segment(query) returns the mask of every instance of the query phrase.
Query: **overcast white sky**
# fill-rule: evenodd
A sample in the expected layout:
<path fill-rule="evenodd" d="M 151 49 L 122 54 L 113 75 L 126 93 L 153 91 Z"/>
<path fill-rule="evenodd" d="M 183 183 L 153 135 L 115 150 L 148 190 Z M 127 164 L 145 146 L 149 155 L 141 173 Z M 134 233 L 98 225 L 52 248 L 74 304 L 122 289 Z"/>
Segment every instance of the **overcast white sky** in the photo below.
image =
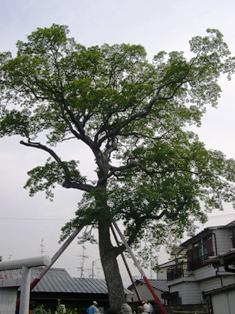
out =
<path fill-rule="evenodd" d="M 25 40 L 27 35 L 39 27 L 46 27 L 54 23 L 69 25 L 72 36 L 78 41 L 86 46 L 105 43 L 111 44 L 124 42 L 142 44 L 151 56 L 160 50 L 179 50 L 188 52 L 188 42 L 192 36 L 205 34 L 206 28 L 217 28 L 224 34 L 225 40 L 229 45 L 231 51 L 235 56 L 235 39 L 234 35 L 235 23 L 234 15 L 235 9 L 235 1 L 230 0 L 140 0 L 0 0 L 0 51 L 15 51 L 15 44 L 17 40 Z M 47 201 L 42 194 L 30 199 L 23 187 L 29 169 L 43 162 L 47 156 L 42 153 L 22 147 L 19 143 L 19 138 L 5 138 L 0 140 L 0 176 L 0 253 L 4 260 L 21 258 L 40 255 L 41 248 L 40 244 L 43 239 L 45 253 L 51 256 L 57 249 L 60 229 L 64 222 L 72 217 L 81 193 L 74 191 L 58 189 L 56 193 L 54 202 Z M 234 93 L 235 87 L 235 78 L 230 82 L 222 81 L 223 92 L 218 109 L 209 109 L 203 121 L 202 127 L 198 132 L 202 140 L 206 142 L 207 147 L 222 150 L 228 157 L 235 158 L 235 147 L 234 143 L 235 127 L 234 119 L 235 115 Z M 60 259 L 56 265 L 67 269 L 74 276 L 80 275 L 77 267 L 80 267 L 82 251 L 75 242 Z M 234 211 L 228 206 L 225 212 L 210 214 L 209 225 L 225 224 L 235 218 Z M 98 254 L 94 250 L 87 246 L 86 254 L 88 256 L 85 267 L 88 276 L 92 261 L 98 258 Z M 81 167 L 89 172 L 90 163 L 87 164 L 86 151 L 76 151 L 78 157 L 82 157 Z M 159 257 L 162 262 L 165 258 Z M 123 276 L 127 278 L 124 271 Z"/>

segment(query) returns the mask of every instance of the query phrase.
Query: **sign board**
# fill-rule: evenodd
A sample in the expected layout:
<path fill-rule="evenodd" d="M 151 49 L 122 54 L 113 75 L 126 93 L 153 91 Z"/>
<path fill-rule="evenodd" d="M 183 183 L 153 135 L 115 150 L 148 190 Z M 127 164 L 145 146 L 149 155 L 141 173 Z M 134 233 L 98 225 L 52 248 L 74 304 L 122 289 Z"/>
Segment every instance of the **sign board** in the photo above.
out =
<path fill-rule="evenodd" d="M 18 287 L 21 285 L 22 275 L 22 269 L 16 269 L 14 270 L 6 270 L 0 271 L 0 288 L 3 287 Z M 32 269 L 32 279 L 37 278 L 40 273 L 42 268 L 38 268 L 36 269 Z M 1 311 L 0 313 L 1 314 Z"/>
<path fill-rule="evenodd" d="M 0 288 L 3 287 L 18 287 L 21 285 L 22 271 L 21 269 L 16 269 L 18 270 L 8 270 L 0 271 Z"/>

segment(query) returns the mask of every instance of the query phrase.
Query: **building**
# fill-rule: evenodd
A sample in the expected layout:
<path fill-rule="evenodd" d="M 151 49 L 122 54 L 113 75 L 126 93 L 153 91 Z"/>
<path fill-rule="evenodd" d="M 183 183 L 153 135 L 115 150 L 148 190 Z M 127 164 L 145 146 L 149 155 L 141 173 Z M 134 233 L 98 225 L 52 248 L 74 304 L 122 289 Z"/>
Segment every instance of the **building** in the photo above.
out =
<path fill-rule="evenodd" d="M 154 300 L 152 295 L 143 279 L 137 279 L 134 283 L 139 295 L 142 301 L 143 300 L 148 301 L 152 301 Z M 164 300 L 162 298 L 162 294 L 168 291 L 167 280 L 162 280 L 150 279 L 150 282 L 155 292 L 163 304 Z M 128 289 L 129 290 L 133 293 L 130 300 L 132 303 L 136 303 L 139 301 L 137 295 L 135 291 L 134 285 L 133 284 L 129 286 Z"/>
<path fill-rule="evenodd" d="M 97 301 L 101 312 L 104 312 L 109 306 L 109 298 L 106 283 L 104 279 L 76 278 L 71 277 L 65 269 L 61 268 L 51 268 L 34 288 L 31 292 L 30 297 L 30 305 L 32 309 L 43 305 L 45 309 L 51 309 L 53 314 L 58 304 L 64 304 L 67 309 L 78 309 L 80 313 L 85 313 L 87 308 L 94 300 Z M 0 295 L 5 303 L 9 303 L 7 299 L 11 298 L 14 302 L 10 302 L 15 306 L 16 294 L 14 294 L 14 300 L 12 297 L 12 291 L 15 293 L 20 285 L 21 281 L 21 274 L 22 270 L 14 270 L 12 271 L 4 271 L 0 272 Z M 37 278 L 42 268 L 32 268 L 32 279 Z M 129 299 L 132 294 L 131 291 L 125 289 L 125 293 Z"/>
<path fill-rule="evenodd" d="M 234 302 L 235 298 L 235 275 L 234 270 L 235 262 L 234 258 L 235 244 L 235 220 L 227 225 L 212 227 L 208 227 L 193 237 L 181 244 L 181 255 L 173 261 L 160 265 L 160 279 L 167 279 L 169 291 L 163 295 L 169 305 L 207 305 L 213 307 L 214 314 L 230 314 L 229 309 L 227 312 L 224 305 L 222 313 L 218 306 L 218 302 L 226 303 L 228 309 L 235 306 Z"/>
<path fill-rule="evenodd" d="M 76 308 L 80 310 L 78 311 L 84 312 L 87 307 L 91 304 L 93 300 L 97 301 L 100 308 L 103 309 L 108 308 L 109 304 L 107 287 L 104 279 L 78 278 L 72 278 L 65 269 L 61 268 L 51 268 L 47 273 L 36 286 L 31 293 L 30 299 L 34 307 L 39 306 L 43 304 L 47 309 L 55 310 L 55 309 L 59 301 L 67 307 L 65 308 Z M 33 269 L 33 275 L 35 278 L 40 271 L 39 269 Z"/>

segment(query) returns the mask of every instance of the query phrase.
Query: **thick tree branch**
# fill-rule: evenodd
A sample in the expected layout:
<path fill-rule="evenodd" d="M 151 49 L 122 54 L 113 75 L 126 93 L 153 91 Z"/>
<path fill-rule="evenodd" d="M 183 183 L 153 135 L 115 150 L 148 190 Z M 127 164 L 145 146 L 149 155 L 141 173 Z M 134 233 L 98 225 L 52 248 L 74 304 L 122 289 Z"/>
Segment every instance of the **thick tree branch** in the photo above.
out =
<path fill-rule="evenodd" d="M 41 144 L 42 143 L 30 142 L 31 141 L 25 142 L 21 140 L 20 143 L 21 144 L 25 146 L 31 147 L 42 150 L 48 153 L 58 164 L 63 170 L 65 178 L 65 180 L 63 184 L 63 187 L 68 188 L 72 188 L 82 190 L 88 192 L 92 191 L 92 189 L 95 188 L 91 185 L 86 184 L 77 182 L 71 181 L 71 177 L 69 169 L 66 164 L 66 163 L 61 160 L 60 158 L 53 150 L 46 146 Z"/>
<path fill-rule="evenodd" d="M 162 84 L 157 90 L 155 95 L 141 111 L 135 113 L 130 115 L 128 118 L 122 119 L 121 118 L 117 121 L 115 122 L 116 126 L 112 125 L 109 126 L 110 130 L 106 129 L 107 131 L 105 135 L 98 140 L 98 135 L 104 131 L 106 126 L 107 128 L 108 124 L 109 118 L 108 116 L 104 125 L 103 123 L 102 129 L 99 130 L 96 135 L 96 139 L 99 146 L 101 146 L 103 142 L 109 138 L 113 138 L 119 134 L 120 134 L 120 131 L 130 123 L 137 120 L 147 117 L 150 113 L 153 107 L 156 103 L 158 101 L 167 101 L 174 98 L 177 92 L 182 85 L 190 81 L 186 79 L 190 71 L 188 70 L 185 74 L 184 76 L 177 80 L 170 80 Z M 174 82 L 175 88 L 174 86 L 173 90 L 169 96 L 162 96 L 160 95 L 162 90 L 167 87 L 172 85 Z M 146 95 L 145 98 L 147 97 Z"/>

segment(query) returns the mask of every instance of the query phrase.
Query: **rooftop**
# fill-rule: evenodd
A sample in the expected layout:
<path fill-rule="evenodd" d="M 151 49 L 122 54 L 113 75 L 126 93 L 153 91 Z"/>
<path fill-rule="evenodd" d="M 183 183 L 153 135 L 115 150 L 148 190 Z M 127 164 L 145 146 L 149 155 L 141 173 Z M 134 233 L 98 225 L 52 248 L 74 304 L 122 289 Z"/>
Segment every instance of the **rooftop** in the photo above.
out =
<path fill-rule="evenodd" d="M 163 292 L 165 292 L 169 290 L 168 288 L 167 281 L 168 280 L 159 280 L 155 279 L 151 279 L 149 280 L 151 284 L 154 288 L 159 290 Z M 138 279 L 134 282 L 138 283 L 138 282 L 142 284 L 145 284 L 145 281 L 142 279 Z M 127 288 L 129 289 L 134 285 L 131 285 Z"/>

